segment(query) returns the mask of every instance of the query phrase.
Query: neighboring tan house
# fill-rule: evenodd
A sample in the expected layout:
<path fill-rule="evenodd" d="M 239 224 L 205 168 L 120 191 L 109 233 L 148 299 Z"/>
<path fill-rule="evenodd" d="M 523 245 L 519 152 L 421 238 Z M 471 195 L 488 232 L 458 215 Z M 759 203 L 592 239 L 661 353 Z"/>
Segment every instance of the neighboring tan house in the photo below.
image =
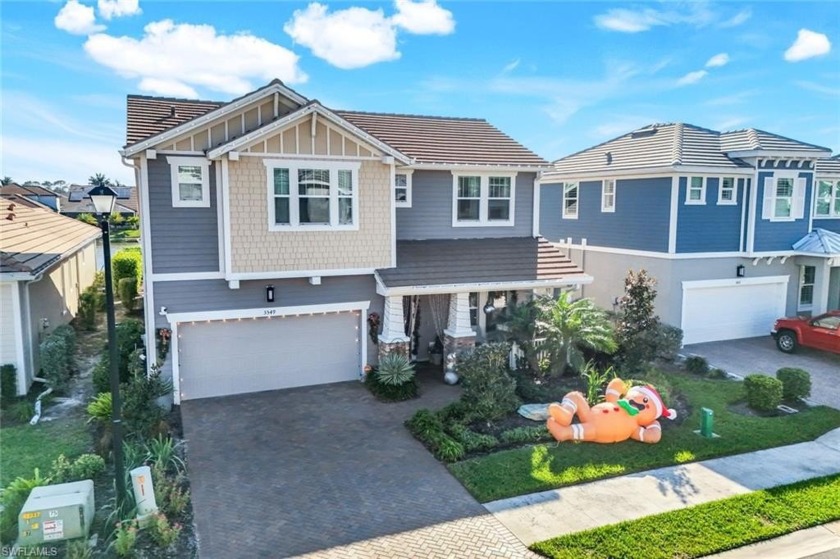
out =
<path fill-rule="evenodd" d="M 96 213 L 88 194 L 93 187 L 92 185 L 70 185 L 67 195 L 61 195 L 61 208 L 60 213 L 75 218 L 82 214 L 92 214 Z M 110 186 L 117 196 L 115 203 L 114 212 L 118 213 L 124 218 L 136 215 L 139 207 L 136 188 L 129 186 Z"/>
<path fill-rule="evenodd" d="M 610 309 L 624 292 L 623 279 L 629 269 L 646 269 L 657 281 L 656 310 L 665 322 L 683 328 L 685 344 L 766 335 L 777 317 L 805 313 L 814 315 L 840 307 L 840 163 L 829 149 L 758 130 L 719 132 L 683 123 L 650 125 L 554 162 L 554 169 L 541 176 L 539 233 L 569 248 L 573 259 L 597 280 L 583 292 L 601 305 Z"/>
<path fill-rule="evenodd" d="M 60 198 L 57 193 L 38 185 L 19 185 L 15 183 L 11 183 L 7 185 L 0 186 L 0 195 L 19 195 L 48 207 L 55 211 L 61 211 Z"/>
<path fill-rule="evenodd" d="M 173 379 L 175 401 L 358 379 L 365 365 L 390 351 L 410 351 L 422 360 L 438 335 L 449 352 L 486 339 L 496 327 L 496 313 L 481 310 L 490 302 L 498 310 L 537 291 L 576 287 L 592 280 L 551 244 L 535 235 L 535 182 L 548 163 L 483 120 L 333 111 L 275 81 L 230 103 L 200 102 L 129 95 L 127 109 L 127 145 L 120 153 L 136 165 L 144 256 L 146 325 L 151 356 L 161 334 L 172 338 L 162 371 Z"/>
<path fill-rule="evenodd" d="M 18 373 L 18 395 L 25 394 L 40 368 L 38 350 L 39 342 L 57 327 L 71 321 L 77 312 L 80 293 L 93 283 L 96 271 L 95 244 L 101 234 L 98 228 L 61 215 L 23 196 L 10 195 L 0 197 L 0 331 L 0 364 L 14 364 Z"/>

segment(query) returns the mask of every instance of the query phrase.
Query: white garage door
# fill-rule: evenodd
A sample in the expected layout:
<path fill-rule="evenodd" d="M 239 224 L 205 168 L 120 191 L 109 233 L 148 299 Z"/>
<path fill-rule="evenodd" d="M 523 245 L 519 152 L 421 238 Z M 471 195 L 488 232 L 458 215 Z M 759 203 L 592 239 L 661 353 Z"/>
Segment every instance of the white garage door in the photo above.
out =
<path fill-rule="evenodd" d="M 358 379 L 361 365 L 360 346 L 358 340 L 359 312 L 342 312 L 316 315 L 218 321 L 179 324 L 179 388 L 182 400 L 202 398 L 353 380 Z"/>
<path fill-rule="evenodd" d="M 683 281 L 682 327 L 686 344 L 769 335 L 775 319 L 785 315 L 788 276 L 772 276 L 774 277 L 705 281 Z"/>

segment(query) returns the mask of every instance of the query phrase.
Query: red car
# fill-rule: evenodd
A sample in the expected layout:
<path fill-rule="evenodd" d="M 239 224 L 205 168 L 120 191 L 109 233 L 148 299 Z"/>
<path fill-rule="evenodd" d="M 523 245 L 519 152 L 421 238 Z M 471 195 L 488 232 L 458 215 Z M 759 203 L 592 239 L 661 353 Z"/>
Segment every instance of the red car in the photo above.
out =
<path fill-rule="evenodd" d="M 778 319 L 775 323 L 772 334 L 780 351 L 787 353 L 792 353 L 800 346 L 824 350 L 840 354 L 840 310 L 834 310 L 813 318 L 806 317 L 784 318 Z"/>

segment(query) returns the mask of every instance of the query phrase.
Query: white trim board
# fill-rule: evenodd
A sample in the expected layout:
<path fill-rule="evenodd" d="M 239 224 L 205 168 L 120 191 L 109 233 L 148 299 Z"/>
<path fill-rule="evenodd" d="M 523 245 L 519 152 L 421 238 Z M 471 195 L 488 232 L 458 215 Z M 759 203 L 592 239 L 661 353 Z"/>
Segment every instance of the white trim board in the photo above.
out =
<path fill-rule="evenodd" d="M 24 317 L 22 313 L 21 294 L 21 287 L 28 290 L 28 286 L 25 282 L 22 286 L 17 282 L 12 284 L 12 294 L 11 294 L 14 324 L 15 348 L 15 356 L 17 372 L 16 384 L 17 386 L 17 395 L 22 396 L 27 393 L 26 378 L 31 373 L 34 377 L 34 371 L 28 372 L 26 369 L 26 365 L 23 334 L 23 319 L 30 320 L 29 316 Z"/>
<path fill-rule="evenodd" d="M 140 217 L 141 235 L 141 250 L 143 261 L 144 273 L 150 278 L 154 276 L 153 265 L 153 257 L 151 245 L 151 222 L 150 201 L 148 177 L 148 161 L 144 152 L 139 158 L 139 164 L 136 169 L 138 199 L 142 209 Z M 146 336 L 147 357 L 153 355 L 155 359 L 146 359 L 147 374 L 151 373 L 151 367 L 157 363 L 157 344 L 155 324 L 155 309 L 153 280 L 144 286 L 144 316 Z"/>
<path fill-rule="evenodd" d="M 387 288 L 377 274 L 377 293 L 384 296 L 417 295 L 425 295 L 480 291 L 508 291 L 572 286 L 589 284 L 593 282 L 593 277 L 582 273 L 572 278 L 556 280 L 541 280 L 506 282 L 485 282 L 420 286 L 402 286 Z"/>
<path fill-rule="evenodd" d="M 335 269 L 313 270 L 285 271 L 250 272 L 246 273 L 226 273 L 223 278 L 228 281 L 237 280 L 253 280 L 272 279 L 303 278 L 317 276 L 340 276 L 371 275 L 375 272 L 375 268 L 360 268 L 356 269 Z"/>
<path fill-rule="evenodd" d="M 770 276 L 742 278 L 733 278 L 704 280 L 682 281 L 682 290 L 700 289 L 716 287 L 726 287 L 744 285 L 781 284 L 789 284 L 790 277 L 786 275 L 784 276 Z"/>
<path fill-rule="evenodd" d="M 149 280 L 153 282 L 186 281 L 197 280 L 203 280 L 224 279 L 224 273 L 220 271 L 209 271 L 207 272 L 196 272 L 174 273 L 166 273 L 150 274 Z"/>

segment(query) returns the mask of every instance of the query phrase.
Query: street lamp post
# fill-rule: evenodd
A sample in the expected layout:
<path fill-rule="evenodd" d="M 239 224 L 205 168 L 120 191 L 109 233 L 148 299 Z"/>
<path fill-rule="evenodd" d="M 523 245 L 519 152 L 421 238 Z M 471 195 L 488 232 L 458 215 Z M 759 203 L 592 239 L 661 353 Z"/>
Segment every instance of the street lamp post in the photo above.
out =
<path fill-rule="evenodd" d="M 112 437 L 117 497 L 117 503 L 119 507 L 125 502 L 126 492 L 126 487 L 123 458 L 121 411 L 119 368 L 115 325 L 115 306 L 112 282 L 112 276 L 110 246 L 110 232 L 109 217 L 113 209 L 117 194 L 109 187 L 99 185 L 89 191 L 89 196 L 100 219 L 103 242 L 105 283 L 110 373 L 110 385 L 112 401 Z"/>

